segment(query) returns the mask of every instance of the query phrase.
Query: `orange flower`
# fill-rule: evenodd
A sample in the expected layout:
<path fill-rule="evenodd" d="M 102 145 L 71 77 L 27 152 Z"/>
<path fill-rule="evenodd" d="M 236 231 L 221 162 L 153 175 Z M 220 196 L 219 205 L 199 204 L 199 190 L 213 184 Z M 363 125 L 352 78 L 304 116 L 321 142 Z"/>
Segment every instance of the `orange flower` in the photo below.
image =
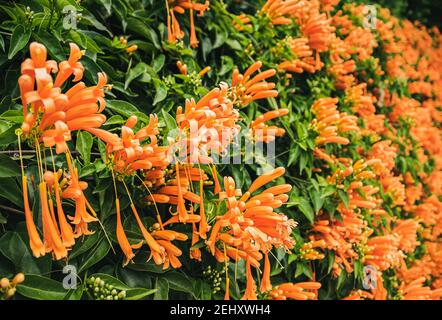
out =
<path fill-rule="evenodd" d="M 265 190 L 260 194 L 250 197 L 255 191 L 271 181 L 276 179 L 284 173 L 284 168 L 278 168 L 257 178 L 252 184 L 247 192 L 241 197 L 241 190 L 237 190 L 233 179 L 229 177 L 224 178 L 224 191 L 219 194 L 220 199 L 226 202 L 227 210 L 225 214 L 217 217 L 217 222 L 213 225 L 210 236 L 206 242 L 211 252 L 219 262 L 225 261 L 225 256 L 234 260 L 244 259 L 246 263 L 247 287 L 243 299 L 256 299 L 255 284 L 249 267 L 259 268 L 259 262 L 263 257 L 262 251 L 266 256 L 273 247 L 284 247 L 287 251 L 294 247 L 294 242 L 291 236 L 292 228 L 296 226 L 294 221 L 281 214 L 276 213 L 272 210 L 281 206 L 283 201 L 276 199 L 277 197 L 287 201 L 279 196 L 291 190 L 291 186 L 283 185 L 272 187 Z M 263 285 L 261 289 L 267 291 L 271 289 L 271 284 L 269 279 L 270 269 L 268 257 L 264 261 Z M 224 254 L 217 247 L 217 241 L 224 245 L 219 246 L 224 249 Z"/>
<path fill-rule="evenodd" d="M 55 259 L 58 260 L 67 257 L 67 250 L 65 246 L 64 246 L 60 237 L 60 232 L 56 223 L 51 215 L 48 203 L 47 186 L 45 182 L 40 182 L 39 187 L 40 197 L 42 209 L 42 217 L 43 233 L 46 251 L 47 252 L 52 252 Z"/>
<path fill-rule="evenodd" d="M 239 73 L 238 69 L 235 69 L 233 73 L 232 78 L 233 102 L 241 107 L 243 107 L 255 100 L 276 97 L 278 94 L 278 90 L 273 90 L 276 84 L 265 82 L 266 79 L 276 74 L 276 70 L 270 69 L 259 73 L 252 78 L 250 76 L 262 67 L 262 62 L 258 61 L 249 67 L 243 75 Z"/>
<path fill-rule="evenodd" d="M 70 43 L 70 55 L 68 61 L 62 61 L 59 65 L 59 71 L 55 80 L 54 85 L 56 87 L 60 87 L 73 73 L 74 77 L 73 82 L 80 81 L 83 76 L 84 68 L 82 64 L 78 60 L 83 56 L 85 52 L 80 50 L 78 46 L 74 43 Z"/>
<path fill-rule="evenodd" d="M 357 125 L 357 117 L 349 115 L 345 113 L 340 113 L 337 109 L 338 98 L 322 98 L 314 102 L 312 108 L 312 112 L 316 115 L 316 119 L 312 123 L 312 127 L 318 131 L 319 135 L 316 139 L 316 144 L 319 145 L 333 143 L 341 144 L 345 145 L 349 143 L 348 139 L 337 134 L 341 133 L 345 133 L 349 131 L 359 131 L 359 127 Z"/>
<path fill-rule="evenodd" d="M 137 244 L 131 245 L 126 236 L 121 219 L 120 205 L 119 200 L 120 199 L 116 198 L 116 206 L 117 220 L 116 233 L 118 242 L 125 256 L 125 259 L 124 266 L 131 262 L 135 255 L 133 252 L 133 249 L 137 249 L 141 247 L 142 243 L 143 242 L 141 242 Z"/>
<path fill-rule="evenodd" d="M 33 254 L 37 258 L 45 255 L 46 251 L 45 247 L 41 239 L 37 229 L 35 225 L 32 212 L 29 205 L 27 179 L 27 178 L 24 174 L 22 177 L 22 187 L 24 203 L 24 210 L 26 222 L 26 225 L 30 241 L 30 247 Z"/>
<path fill-rule="evenodd" d="M 317 300 L 317 295 L 314 291 L 318 290 L 321 286 L 321 284 L 317 282 L 302 282 L 297 284 L 291 283 L 287 283 L 281 284 L 275 287 L 270 293 L 270 299 L 275 300 L 285 300 L 289 299 L 298 300 Z"/>
<path fill-rule="evenodd" d="M 201 3 L 197 3 L 193 0 L 167 0 L 168 15 L 167 19 L 168 37 L 168 42 L 175 43 L 179 39 L 183 39 L 184 34 L 181 30 L 178 20 L 176 18 L 175 13 L 181 14 L 185 13 L 185 10 L 189 10 L 190 18 L 190 44 L 192 48 L 196 48 L 198 45 L 198 41 L 196 35 L 194 19 L 194 10 L 199 12 L 198 16 L 203 16 L 205 11 L 209 10 L 209 1 L 207 1 L 203 4 Z"/>
<path fill-rule="evenodd" d="M 62 197 L 74 200 L 75 204 L 75 213 L 74 217 L 69 217 L 74 225 L 76 225 L 75 232 L 74 231 L 75 237 L 92 234 L 93 232 L 88 230 L 88 223 L 97 221 L 96 215 L 92 208 L 88 202 L 83 192 L 83 190 L 87 188 L 87 183 L 79 181 L 78 174 L 78 169 L 73 166 L 71 158 L 69 154 L 66 154 L 66 157 L 70 173 L 70 177 L 69 186 L 62 192 Z M 91 211 L 92 215 L 87 211 Z"/>
<path fill-rule="evenodd" d="M 264 114 L 259 116 L 256 120 L 251 123 L 251 127 L 252 133 L 256 140 L 257 141 L 263 141 L 267 142 L 274 141 L 276 137 L 279 137 L 285 134 L 285 130 L 281 128 L 274 126 L 268 126 L 265 122 L 288 114 L 290 110 L 286 109 L 277 109 L 279 110 L 269 111 Z"/>

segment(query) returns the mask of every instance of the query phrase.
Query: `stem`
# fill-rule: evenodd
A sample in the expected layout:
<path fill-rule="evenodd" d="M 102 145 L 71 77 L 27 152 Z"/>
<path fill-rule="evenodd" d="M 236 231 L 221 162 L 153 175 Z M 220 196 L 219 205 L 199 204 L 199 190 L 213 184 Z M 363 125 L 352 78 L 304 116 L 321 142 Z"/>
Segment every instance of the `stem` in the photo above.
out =
<path fill-rule="evenodd" d="M 0 154 L 15 154 L 20 152 L 21 151 L 19 150 L 2 150 L 1 149 Z M 25 154 L 35 154 L 37 153 L 36 150 L 21 150 L 22 153 Z M 91 155 L 96 156 L 101 156 L 101 154 L 97 152 L 92 152 Z M 71 151 L 70 153 L 73 154 L 78 155 L 81 154 L 77 151 Z"/>
<path fill-rule="evenodd" d="M 51 6 L 50 18 L 48 23 L 47 30 L 49 30 L 51 28 L 52 24 L 53 17 L 55 9 L 56 1 L 57 0 L 50 0 Z"/>
<path fill-rule="evenodd" d="M 24 214 L 23 211 L 18 210 L 4 205 L 0 205 L 0 208 L 13 213 L 22 215 Z"/>

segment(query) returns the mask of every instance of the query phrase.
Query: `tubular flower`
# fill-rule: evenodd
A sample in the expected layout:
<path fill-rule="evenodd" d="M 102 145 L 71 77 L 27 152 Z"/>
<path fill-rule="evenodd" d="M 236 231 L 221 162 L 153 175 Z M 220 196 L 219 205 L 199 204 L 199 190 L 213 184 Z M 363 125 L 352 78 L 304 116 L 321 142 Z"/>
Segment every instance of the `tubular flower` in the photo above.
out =
<path fill-rule="evenodd" d="M 228 88 L 222 85 L 220 88 L 215 88 L 203 97 L 197 103 L 193 100 L 187 100 L 184 110 L 180 107 L 178 108 L 176 118 L 179 129 L 179 135 L 170 150 L 169 154 L 170 158 L 176 157 L 180 163 L 200 163 L 205 164 L 212 163 L 214 159 L 210 157 L 222 154 L 240 131 L 240 127 L 237 123 L 239 120 L 239 112 L 235 109 L 232 101 L 228 96 Z"/>
<path fill-rule="evenodd" d="M 49 201 L 51 212 L 52 214 L 54 211 L 53 204 L 53 200 L 52 196 L 55 195 L 55 200 L 57 215 L 58 222 L 60 230 L 60 233 L 63 245 L 67 248 L 72 247 L 75 243 L 75 236 L 71 226 L 66 218 L 62 205 L 62 196 L 61 198 L 62 190 L 59 181 L 61 177 L 62 171 L 60 170 L 59 172 L 55 172 L 47 171 L 44 176 L 46 182 L 48 186 L 49 194 L 50 196 Z M 56 220 L 55 216 L 54 214 L 53 219 Z"/>
<path fill-rule="evenodd" d="M 150 115 L 150 119 L 148 124 L 136 133 L 134 133 L 133 128 L 138 122 L 138 118 L 132 115 L 121 129 L 121 138 L 113 136 L 106 139 L 108 143 L 106 149 L 108 158 L 112 163 L 114 170 L 119 174 L 125 176 L 134 174 L 138 170 L 143 170 L 143 172 L 148 172 L 151 170 L 164 170 L 169 164 L 167 157 L 167 147 L 160 147 L 157 143 L 157 136 L 159 132 L 158 127 L 158 117 L 155 115 Z M 148 139 L 150 143 L 143 143 Z"/>
<path fill-rule="evenodd" d="M 424 282 L 426 281 L 425 277 L 420 277 L 415 280 L 407 284 L 401 282 L 398 292 L 399 297 L 404 300 L 434 300 L 442 298 L 442 290 L 440 289 L 432 290 L 429 286 L 424 286 Z"/>
<path fill-rule="evenodd" d="M 399 240 L 399 247 L 402 251 L 407 253 L 415 251 L 416 246 L 421 243 L 417 240 L 417 235 L 419 224 L 416 220 L 409 219 L 407 220 L 398 220 L 396 225 L 392 232 L 394 234 L 398 236 Z"/>
<path fill-rule="evenodd" d="M 242 31 L 246 29 L 250 29 L 252 28 L 252 24 L 250 24 L 251 20 L 246 14 L 242 14 L 233 18 L 233 25 L 237 30 Z"/>
<path fill-rule="evenodd" d="M 359 128 L 357 125 L 357 117 L 349 115 L 345 113 L 340 113 L 337 109 L 338 98 L 322 98 L 314 102 L 312 108 L 312 112 L 316 115 L 316 119 L 312 123 L 312 127 L 320 134 L 316 139 L 316 144 L 321 145 L 331 143 L 341 144 L 345 145 L 349 143 L 349 139 L 338 135 L 341 133 L 345 133 L 351 131 L 359 132 Z"/>
<path fill-rule="evenodd" d="M 50 215 L 53 211 L 53 207 L 49 208 L 48 195 L 47 190 L 47 186 L 45 182 L 41 182 L 39 185 L 39 189 L 41 205 L 42 215 L 43 235 L 46 252 L 52 252 L 55 259 L 59 260 L 67 257 L 67 249 L 63 244 L 60 236 L 60 232 L 54 215 Z"/>
<path fill-rule="evenodd" d="M 234 104 L 240 107 L 244 107 L 251 102 L 256 100 L 274 97 L 278 96 L 278 91 L 274 90 L 275 84 L 271 82 L 266 82 L 265 80 L 275 75 L 277 70 L 271 69 L 259 73 L 253 77 L 251 76 L 262 67 L 262 62 L 257 61 L 246 70 L 244 74 L 239 73 L 238 69 L 234 69 L 232 77 L 232 99 Z"/>
<path fill-rule="evenodd" d="M 340 213 L 343 220 L 333 219 L 328 220 L 322 219 L 316 221 L 312 230 L 314 233 L 313 240 L 318 241 L 324 240 L 325 244 L 324 247 L 335 252 L 336 257 L 333 266 L 333 275 L 338 276 L 343 268 L 348 273 L 353 272 L 353 262 L 360 257 L 355 248 L 365 242 L 370 232 L 367 227 L 366 222 L 362 219 L 361 215 L 356 213 L 352 210 L 341 208 Z"/>
<path fill-rule="evenodd" d="M 273 288 L 270 294 L 270 299 L 275 300 L 285 300 L 289 299 L 296 300 L 317 300 L 317 295 L 316 291 L 321 287 L 321 284 L 317 282 L 303 282 L 299 283 L 287 283 L 281 284 Z"/>
<path fill-rule="evenodd" d="M 378 236 L 370 238 L 367 242 L 367 251 L 364 256 L 362 261 L 367 265 L 371 265 L 376 267 L 379 271 L 383 271 L 391 267 L 397 267 L 400 263 L 401 253 L 398 248 L 399 244 L 399 240 L 395 236 L 391 235 L 386 235 L 384 236 Z"/>
<path fill-rule="evenodd" d="M 320 14 L 315 12 L 308 17 L 308 18 L 301 26 L 301 31 L 303 35 L 309 39 L 309 46 L 318 52 L 322 52 L 327 51 L 333 39 L 334 27 L 330 25 L 332 20 L 327 18 L 326 14 Z"/>
<path fill-rule="evenodd" d="M 296 223 L 285 216 L 274 212 L 274 208 L 279 208 L 288 198 L 280 197 L 291 190 L 291 185 L 281 185 L 269 188 L 252 197 L 252 193 L 280 176 L 284 173 L 284 168 L 277 168 L 256 179 L 244 195 L 235 186 L 233 179 L 229 177 L 224 177 L 224 191 L 220 192 L 219 197 L 226 203 L 227 211 L 224 215 L 218 217 L 212 228 L 210 236 L 206 242 L 212 254 L 219 260 L 224 260 L 224 256 L 235 261 L 242 259 L 246 260 L 247 286 L 243 299 L 252 299 L 256 297 L 255 290 L 255 284 L 249 268 L 252 267 L 259 268 L 259 262 L 273 247 L 278 248 L 282 247 L 288 250 L 293 249 L 294 243 L 290 235 Z M 269 277 L 270 267 L 268 257 L 265 258 L 262 290 L 268 291 L 271 287 Z"/>
<path fill-rule="evenodd" d="M 22 75 L 19 79 L 19 84 L 24 111 L 24 120 L 22 126 L 24 137 L 44 142 L 46 147 L 56 146 L 56 153 L 63 153 L 67 151 L 66 141 L 71 140 L 71 131 L 83 129 L 87 130 L 101 126 L 107 118 L 101 114 L 105 106 L 104 98 L 104 89 L 106 85 L 106 76 L 102 73 L 98 74 L 99 79 L 97 86 L 87 87 L 81 82 L 66 91 L 66 93 L 62 93 L 60 88 L 70 76 L 74 75 L 73 81 L 80 81 L 83 75 L 84 68 L 78 60 L 85 54 L 75 44 L 71 44 L 71 51 L 69 59 L 60 63 L 58 69 L 54 61 L 46 61 L 46 48 L 42 45 L 34 42 L 30 46 L 31 58 L 24 61 L 22 65 Z M 58 72 L 54 83 L 49 71 Z"/>
<path fill-rule="evenodd" d="M 305 71 L 309 73 L 314 73 L 322 68 L 325 65 L 320 61 L 319 56 L 313 57 L 313 51 L 309 44 L 309 40 L 306 38 L 290 38 L 286 40 L 289 47 L 290 47 L 293 55 L 293 59 L 289 60 L 283 62 L 278 65 L 278 70 L 283 70 L 294 73 L 302 73 Z"/>
<path fill-rule="evenodd" d="M 252 134 L 255 140 L 258 141 L 270 142 L 275 140 L 276 138 L 281 136 L 285 134 L 285 130 L 281 128 L 274 126 L 268 126 L 265 122 L 288 114 L 290 110 L 286 109 L 277 109 L 279 110 L 269 111 L 258 117 L 251 123 Z"/>
<path fill-rule="evenodd" d="M 68 187 L 63 191 L 62 196 L 64 198 L 73 200 L 75 203 L 75 213 L 74 217 L 69 217 L 74 225 L 75 225 L 75 229 L 74 233 L 75 237 L 79 237 L 82 235 L 89 235 L 94 233 L 88 229 L 88 223 L 97 221 L 96 214 L 92 207 L 90 205 L 85 196 L 83 192 L 87 187 L 87 183 L 80 181 L 79 182 L 78 169 L 73 166 L 72 160 L 69 154 L 66 154 L 66 157 L 70 173 L 70 178 L 68 182 Z"/>
<path fill-rule="evenodd" d="M 167 19 L 168 37 L 168 41 L 174 44 L 177 40 L 181 40 L 184 36 L 184 34 L 176 17 L 175 14 L 184 14 L 186 10 L 189 10 L 190 20 L 190 44 L 192 48 L 196 48 L 198 45 L 198 41 L 196 35 L 195 25 L 194 20 L 194 11 L 197 11 L 199 16 L 203 16 L 205 11 L 209 10 L 209 0 L 204 3 L 200 3 L 196 2 L 198 0 L 167 0 L 167 4 L 168 14 Z"/>
<path fill-rule="evenodd" d="M 46 249 L 44 244 L 41 239 L 35 224 L 33 216 L 29 203 L 28 186 L 27 178 L 24 174 L 22 177 L 22 187 L 24 203 L 24 210 L 26 222 L 26 225 L 29 237 L 30 243 L 30 247 L 33 254 L 37 258 L 46 254 Z"/>
<path fill-rule="evenodd" d="M 169 182 L 160 184 L 155 184 L 152 189 L 152 194 L 145 198 L 147 201 L 172 204 L 177 207 L 176 212 L 172 214 L 177 216 L 179 222 L 184 223 L 190 223 L 201 222 L 201 236 L 204 237 L 208 227 L 205 217 L 204 206 L 201 206 L 203 197 L 203 191 L 200 187 L 200 193 L 199 195 L 191 191 L 191 184 L 197 181 L 201 184 L 209 178 L 202 169 L 195 168 L 191 165 L 180 165 L 177 163 L 174 167 L 175 170 L 170 170 L 165 178 Z M 193 214 L 188 214 L 194 204 L 200 204 L 200 218 L 197 222 L 192 218 Z M 187 208 L 186 203 L 190 204 L 190 209 Z"/>

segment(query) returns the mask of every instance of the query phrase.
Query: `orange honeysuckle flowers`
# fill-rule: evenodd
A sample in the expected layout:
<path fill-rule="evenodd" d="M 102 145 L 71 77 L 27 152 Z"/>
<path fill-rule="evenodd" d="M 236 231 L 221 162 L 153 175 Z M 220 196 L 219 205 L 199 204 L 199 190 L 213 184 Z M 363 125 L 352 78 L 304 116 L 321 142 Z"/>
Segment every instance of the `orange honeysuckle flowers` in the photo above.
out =
<path fill-rule="evenodd" d="M 19 84 L 24 111 L 24 121 L 22 125 L 22 130 L 25 138 L 32 137 L 44 143 L 45 147 L 56 147 L 56 153 L 68 152 L 66 142 L 71 140 L 71 131 L 83 129 L 87 130 L 100 127 L 107 118 L 101 114 L 105 106 L 104 98 L 104 90 L 107 80 L 105 74 L 101 73 L 98 76 L 99 80 L 97 86 L 87 87 L 81 81 L 62 94 L 61 86 L 74 74 L 73 82 L 81 80 L 84 70 L 82 64 L 78 61 L 84 53 L 76 44 L 70 43 L 71 52 L 68 61 L 63 61 L 58 65 L 52 60 L 46 61 L 47 54 L 46 48 L 41 44 L 35 42 L 30 45 L 31 58 L 24 61 L 22 65 L 22 74 L 19 79 Z M 57 73 L 54 83 L 50 72 Z"/>
<path fill-rule="evenodd" d="M 155 115 L 150 115 L 149 124 L 142 128 L 138 132 L 134 133 L 133 129 L 139 119 L 135 116 L 131 116 L 121 130 L 121 138 L 117 138 L 113 136 L 108 139 L 102 138 L 108 142 L 107 149 L 108 156 L 112 162 L 115 172 L 124 175 L 130 175 L 139 170 L 148 171 L 153 168 L 160 169 L 164 169 L 168 166 L 169 162 L 167 158 L 167 147 L 160 147 L 157 143 L 157 136 L 159 132 L 158 127 L 158 117 Z M 149 138 L 149 143 L 141 144 Z"/>
<path fill-rule="evenodd" d="M 413 252 L 417 245 L 421 244 L 417 239 L 417 235 L 419 224 L 416 220 L 410 219 L 407 220 L 398 220 L 395 227 L 392 231 L 393 234 L 398 236 L 399 240 L 399 244 L 398 247 L 404 252 Z"/>
<path fill-rule="evenodd" d="M 252 28 L 252 24 L 250 24 L 251 20 L 246 14 L 241 14 L 238 16 L 234 17 L 233 22 L 232 22 L 234 27 L 239 31 L 241 31 L 245 29 L 250 29 Z"/>
<path fill-rule="evenodd" d="M 83 56 L 85 52 L 80 50 L 78 46 L 74 43 L 70 43 L 70 48 L 71 50 L 69 58 L 67 61 L 64 61 L 59 64 L 59 71 L 55 80 L 54 85 L 56 87 L 60 87 L 73 73 L 74 77 L 73 82 L 81 80 L 83 76 L 84 68 L 82 64 L 77 61 Z"/>
<path fill-rule="evenodd" d="M 269 142 L 274 141 L 278 137 L 285 135 L 285 130 L 281 128 L 274 126 L 268 126 L 265 122 L 288 114 L 290 110 L 286 109 L 279 109 L 277 110 L 269 111 L 258 117 L 251 123 L 251 128 L 253 136 L 256 141 L 260 141 Z"/>
<path fill-rule="evenodd" d="M 190 20 L 190 44 L 192 48 L 196 48 L 199 42 L 197 39 L 194 20 L 194 11 L 199 12 L 198 16 L 203 16 L 205 11 L 209 10 L 209 2 L 208 0 L 203 3 L 198 3 L 197 0 L 167 0 L 168 15 L 167 19 L 168 37 L 169 42 L 173 43 L 184 38 L 184 33 L 181 29 L 180 25 L 175 15 L 176 13 L 180 14 L 184 14 L 185 10 L 189 10 Z"/>
<path fill-rule="evenodd" d="M 285 283 L 274 287 L 270 293 L 270 299 L 275 300 L 285 300 L 289 299 L 296 300 L 317 300 L 317 295 L 316 291 L 321 287 L 321 284 L 317 282 L 302 282 L 300 283 Z"/>
<path fill-rule="evenodd" d="M 186 100 L 185 108 L 179 107 L 177 111 L 176 119 L 180 133 L 176 140 L 177 140 L 171 150 L 177 153 L 179 161 L 183 163 L 198 163 L 207 164 L 214 161 L 209 157 L 213 154 L 222 154 L 232 141 L 235 136 L 239 133 L 240 127 L 237 123 L 239 120 L 239 112 L 235 109 L 232 101 L 228 96 L 228 89 L 225 85 L 219 88 L 215 88 L 208 93 L 197 102 L 194 100 Z"/>
<path fill-rule="evenodd" d="M 354 249 L 354 244 L 363 243 L 367 237 L 369 233 L 367 230 L 366 224 L 360 215 L 351 210 L 341 209 L 342 221 L 336 219 L 330 220 L 321 219 L 316 221 L 312 231 L 315 232 L 314 239 L 317 241 L 323 240 L 325 243 L 325 248 L 335 251 L 336 257 L 333 266 L 333 274 L 338 276 L 343 268 L 350 274 L 353 270 L 353 261 L 359 257 L 358 253 Z"/>
<path fill-rule="evenodd" d="M 86 198 L 83 192 L 87 187 L 87 183 L 79 180 L 78 169 L 74 167 L 70 154 L 66 154 L 66 157 L 70 174 L 70 178 L 68 182 L 68 187 L 63 191 L 62 196 L 64 198 L 73 200 L 75 203 L 75 213 L 74 217 L 70 217 L 72 222 L 75 226 L 75 232 L 74 230 L 75 237 L 79 237 L 82 235 L 89 235 L 94 233 L 88 229 L 88 223 L 97 221 L 96 214 Z"/>
<path fill-rule="evenodd" d="M 33 254 L 38 257 L 50 251 L 57 260 L 67 257 L 67 252 L 75 244 L 75 238 L 93 233 L 88 229 L 88 223 L 97 221 L 96 215 L 86 198 L 83 191 L 88 185 L 78 180 L 78 170 L 73 166 L 67 143 L 72 139 L 71 132 L 82 129 L 90 130 L 104 124 L 106 117 L 100 113 L 105 108 L 104 95 L 104 89 L 107 81 L 105 74 L 98 74 L 98 84 L 89 88 L 81 81 L 63 93 L 61 88 L 68 79 L 73 75 L 72 81 L 77 82 L 83 77 L 84 68 L 79 60 L 84 54 L 75 43 L 70 43 L 70 55 L 67 61 L 63 61 L 57 66 L 56 62 L 51 60 L 47 61 L 47 51 L 44 45 L 33 41 L 30 46 L 30 57 L 21 64 L 21 75 L 18 81 L 23 107 L 24 120 L 19 135 L 30 141 L 30 145 L 34 146 L 40 155 L 41 149 L 40 143 L 47 148 L 55 147 L 56 154 L 65 153 L 69 169 L 69 176 L 62 178 L 62 172 L 53 172 L 47 171 L 43 175 L 42 158 L 37 157 L 40 178 L 39 187 L 43 233 L 43 243 L 40 239 L 29 206 L 26 176 L 23 174 L 23 191 L 25 203 L 26 222 Z M 73 230 L 63 210 L 62 199 L 72 199 L 75 203 L 75 217 L 69 217 L 76 230 Z M 52 73 L 57 75 L 53 81 Z"/>
<path fill-rule="evenodd" d="M 26 224 L 27 229 L 30 241 L 30 247 L 33 254 L 37 258 L 46 254 L 46 250 L 43 242 L 41 239 L 34 221 L 33 214 L 30 207 L 29 203 L 28 186 L 27 178 L 24 174 L 22 177 L 22 187 L 24 203 L 24 209 Z"/>
<path fill-rule="evenodd" d="M 275 84 L 271 82 L 266 82 L 265 80 L 275 75 L 277 70 L 271 69 L 259 73 L 252 77 L 252 75 L 262 67 L 262 62 L 257 61 L 246 70 L 244 74 L 240 74 L 238 69 L 234 69 L 232 77 L 232 99 L 235 105 L 243 107 L 255 100 L 275 97 L 278 96 L 278 91 L 274 90 Z"/>
<path fill-rule="evenodd" d="M 247 192 L 242 195 L 241 190 L 236 189 L 233 179 L 229 177 L 224 178 L 224 191 L 220 192 L 220 200 L 226 201 L 227 211 L 224 215 L 218 217 L 212 228 L 210 236 L 206 242 L 211 252 L 219 262 L 225 261 L 225 257 L 237 261 L 243 258 L 246 262 L 247 286 L 243 299 L 256 299 L 254 279 L 251 274 L 251 266 L 259 268 L 261 260 L 265 255 L 263 279 L 261 289 L 267 292 L 271 287 L 269 276 L 270 268 L 270 262 L 267 254 L 273 247 L 278 248 L 282 247 L 289 251 L 295 245 L 290 235 L 292 230 L 297 224 L 282 214 L 275 213 L 274 209 L 279 208 L 289 199 L 286 195 L 291 189 L 291 185 L 280 185 L 268 188 L 259 194 L 252 196 L 254 192 L 268 183 L 279 177 L 285 172 L 284 168 L 277 168 L 257 178 L 252 184 Z"/>
<path fill-rule="evenodd" d="M 401 299 L 406 300 L 431 300 L 440 299 L 442 296 L 442 289 L 438 289 L 432 290 L 429 286 L 424 286 L 424 282 L 426 281 L 425 277 L 420 277 L 407 284 L 403 282 L 400 286 L 398 292 L 399 290 L 399 295 Z"/>
<path fill-rule="evenodd" d="M 322 52 L 326 51 L 329 47 L 333 39 L 334 28 L 331 24 L 331 19 L 327 18 L 326 14 L 323 13 L 321 14 L 314 12 L 308 18 L 301 27 L 301 31 L 303 35 L 309 39 L 309 46 L 313 49 Z"/>
<path fill-rule="evenodd" d="M 357 125 L 357 117 L 349 115 L 345 113 L 340 113 L 337 109 L 338 98 L 322 98 L 314 102 L 312 110 L 316 117 L 312 124 L 312 126 L 320 133 L 316 140 L 316 144 L 321 145 L 331 143 L 341 144 L 345 145 L 349 143 L 349 139 L 338 135 L 341 133 L 345 133 L 351 131 L 359 132 L 359 128 Z"/>
<path fill-rule="evenodd" d="M 309 40 L 306 38 L 288 38 L 288 44 L 291 48 L 294 58 L 288 61 L 284 61 L 278 65 L 278 70 L 284 70 L 289 72 L 298 73 L 302 73 L 305 71 L 310 73 L 314 73 L 319 70 L 323 67 L 323 65 L 318 58 L 319 56 L 313 58 L 313 52 L 312 48 L 308 44 Z"/>
<path fill-rule="evenodd" d="M 384 236 L 378 236 L 370 238 L 367 242 L 368 250 L 363 258 L 364 264 L 375 266 L 378 270 L 383 271 L 391 267 L 399 266 L 400 261 L 401 253 L 398 248 L 399 244 L 399 240 L 395 236 L 391 235 L 386 235 Z"/>
<path fill-rule="evenodd" d="M 305 4 L 301 1 L 295 0 L 268 0 L 261 9 L 261 13 L 266 15 L 270 20 L 271 24 L 276 25 L 285 25 L 293 23 L 292 16 L 294 11 L 299 10 Z"/>

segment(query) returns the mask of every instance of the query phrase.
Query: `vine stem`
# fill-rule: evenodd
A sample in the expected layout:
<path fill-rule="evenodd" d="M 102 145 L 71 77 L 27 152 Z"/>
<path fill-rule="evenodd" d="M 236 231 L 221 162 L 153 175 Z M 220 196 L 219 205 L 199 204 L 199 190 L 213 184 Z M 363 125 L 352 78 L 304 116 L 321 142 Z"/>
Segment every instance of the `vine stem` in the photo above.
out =
<path fill-rule="evenodd" d="M 0 154 L 14 154 L 19 153 L 20 150 L 2 150 L 1 149 Z M 37 153 L 36 150 L 22 150 L 21 152 L 24 154 L 35 154 Z M 91 155 L 96 156 L 101 156 L 101 154 L 97 152 L 92 152 Z M 77 151 L 71 151 L 71 155 L 72 154 L 78 155 L 80 153 Z"/>
<path fill-rule="evenodd" d="M 22 215 L 24 214 L 24 212 L 17 209 L 12 208 L 4 205 L 0 205 L 0 209 L 1 209 L 14 213 Z"/>

